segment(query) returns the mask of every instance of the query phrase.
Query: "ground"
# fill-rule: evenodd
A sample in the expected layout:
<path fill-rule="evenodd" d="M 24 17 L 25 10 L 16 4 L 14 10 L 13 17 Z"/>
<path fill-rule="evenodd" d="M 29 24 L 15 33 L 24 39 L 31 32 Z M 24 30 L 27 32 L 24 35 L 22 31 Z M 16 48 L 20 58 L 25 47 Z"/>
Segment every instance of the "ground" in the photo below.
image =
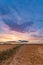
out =
<path fill-rule="evenodd" d="M 25 45 L 27 44 L 22 45 L 21 43 L 22 46 L 21 46 L 16 49 L 16 53 L 13 53 L 12 56 L 11 56 L 7 59 L 3 61 L 2 61 L 0 65 L 43 65 L 43 45 L 39 44 L 40 45 L 34 44 L 35 45 L 29 44 Z M 18 46 L 19 46 L 19 45 L 18 44 Z M 3 47 L 4 47 L 4 46 L 3 45 Z"/>

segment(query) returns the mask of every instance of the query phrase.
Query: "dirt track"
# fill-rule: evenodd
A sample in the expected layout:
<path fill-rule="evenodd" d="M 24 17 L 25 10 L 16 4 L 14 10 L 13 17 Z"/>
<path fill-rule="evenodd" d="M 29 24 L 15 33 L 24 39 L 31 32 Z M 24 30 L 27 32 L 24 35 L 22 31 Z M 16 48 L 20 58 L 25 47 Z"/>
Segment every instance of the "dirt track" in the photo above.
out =
<path fill-rule="evenodd" d="M 43 65 L 43 45 L 25 45 L 21 46 L 18 50 L 17 48 L 15 55 L 14 53 L 9 59 L 4 61 L 1 65 Z"/>

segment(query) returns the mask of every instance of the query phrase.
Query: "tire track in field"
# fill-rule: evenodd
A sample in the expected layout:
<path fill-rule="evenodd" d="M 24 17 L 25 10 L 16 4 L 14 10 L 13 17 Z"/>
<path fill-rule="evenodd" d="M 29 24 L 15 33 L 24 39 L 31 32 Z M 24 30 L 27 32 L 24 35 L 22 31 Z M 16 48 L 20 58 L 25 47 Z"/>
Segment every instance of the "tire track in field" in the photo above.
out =
<path fill-rule="evenodd" d="M 18 51 L 19 50 L 21 46 L 23 46 L 23 44 L 21 45 L 19 45 L 14 48 L 9 50 L 9 53 L 12 55 L 9 55 L 9 57 L 5 59 L 2 59 L 2 61 L 0 61 L 0 65 L 10 65 L 11 61 L 12 63 L 13 57 L 14 56 L 15 56 Z M 8 50 L 6 54 L 7 56 L 8 52 Z M 11 51 L 11 52 L 10 53 L 10 51 Z M 3 56 L 4 58 L 4 55 Z M 0 57 L 1 57 L 1 56 L 0 55 Z"/>

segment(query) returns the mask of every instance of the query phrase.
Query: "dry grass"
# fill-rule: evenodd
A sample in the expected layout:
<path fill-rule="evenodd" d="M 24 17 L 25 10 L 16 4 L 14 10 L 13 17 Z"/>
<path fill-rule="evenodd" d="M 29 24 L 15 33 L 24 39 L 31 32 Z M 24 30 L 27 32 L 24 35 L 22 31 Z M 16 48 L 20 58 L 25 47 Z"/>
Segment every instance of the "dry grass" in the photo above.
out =
<path fill-rule="evenodd" d="M 17 46 L 17 44 L 0 44 L 0 51 L 5 51 L 12 48 Z"/>
<path fill-rule="evenodd" d="M 7 50 L 0 51 L 0 61 L 1 61 L 5 60 L 10 57 L 14 54 L 15 51 L 16 53 L 16 49 L 17 49 L 22 45 L 13 45 L 13 48 L 10 44 L 9 46 L 11 46 L 9 49 L 5 48 Z M 4 46 L 5 46 L 5 45 L 4 44 Z M 8 46 L 8 45 L 7 44 L 7 46 Z M 3 48 L 4 48 L 4 47 L 3 46 Z"/>

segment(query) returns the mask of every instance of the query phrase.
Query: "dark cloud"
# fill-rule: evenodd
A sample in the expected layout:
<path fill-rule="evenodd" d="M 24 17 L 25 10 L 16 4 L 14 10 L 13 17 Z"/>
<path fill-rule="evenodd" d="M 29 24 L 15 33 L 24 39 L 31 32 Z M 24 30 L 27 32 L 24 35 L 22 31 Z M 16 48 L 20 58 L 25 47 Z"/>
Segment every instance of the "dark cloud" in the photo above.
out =
<path fill-rule="evenodd" d="M 33 24 L 33 22 L 24 22 L 24 23 L 20 25 L 16 22 L 15 24 L 15 22 L 8 19 L 6 20 L 7 19 L 3 19 L 4 23 L 10 27 L 10 29 L 18 32 L 24 32 L 24 31 L 28 25 L 28 27 L 31 27 Z"/>
<path fill-rule="evenodd" d="M 43 36 L 41 35 L 30 35 L 37 38 L 43 38 Z"/>
<path fill-rule="evenodd" d="M 21 17 L 22 18 L 22 17 L 19 12 L 18 9 L 16 9 L 16 7 L 15 8 L 11 8 L 11 7 L 9 8 L 8 5 L 4 6 L 1 5 L 1 7 L 0 7 L 0 13 L 2 15 L 2 19 L 6 25 L 8 25 L 10 27 L 11 30 L 18 31 L 18 32 L 24 32 L 27 27 L 30 28 L 33 25 L 33 22 L 32 21 L 29 22 L 30 21 L 27 22 L 23 20 L 22 21 L 18 21 L 18 19 Z M 20 23 L 21 22 L 23 23 L 19 25 L 18 22 Z M 4 15 L 6 15 L 6 17 Z M 3 16 L 4 16 L 4 17 Z"/>

